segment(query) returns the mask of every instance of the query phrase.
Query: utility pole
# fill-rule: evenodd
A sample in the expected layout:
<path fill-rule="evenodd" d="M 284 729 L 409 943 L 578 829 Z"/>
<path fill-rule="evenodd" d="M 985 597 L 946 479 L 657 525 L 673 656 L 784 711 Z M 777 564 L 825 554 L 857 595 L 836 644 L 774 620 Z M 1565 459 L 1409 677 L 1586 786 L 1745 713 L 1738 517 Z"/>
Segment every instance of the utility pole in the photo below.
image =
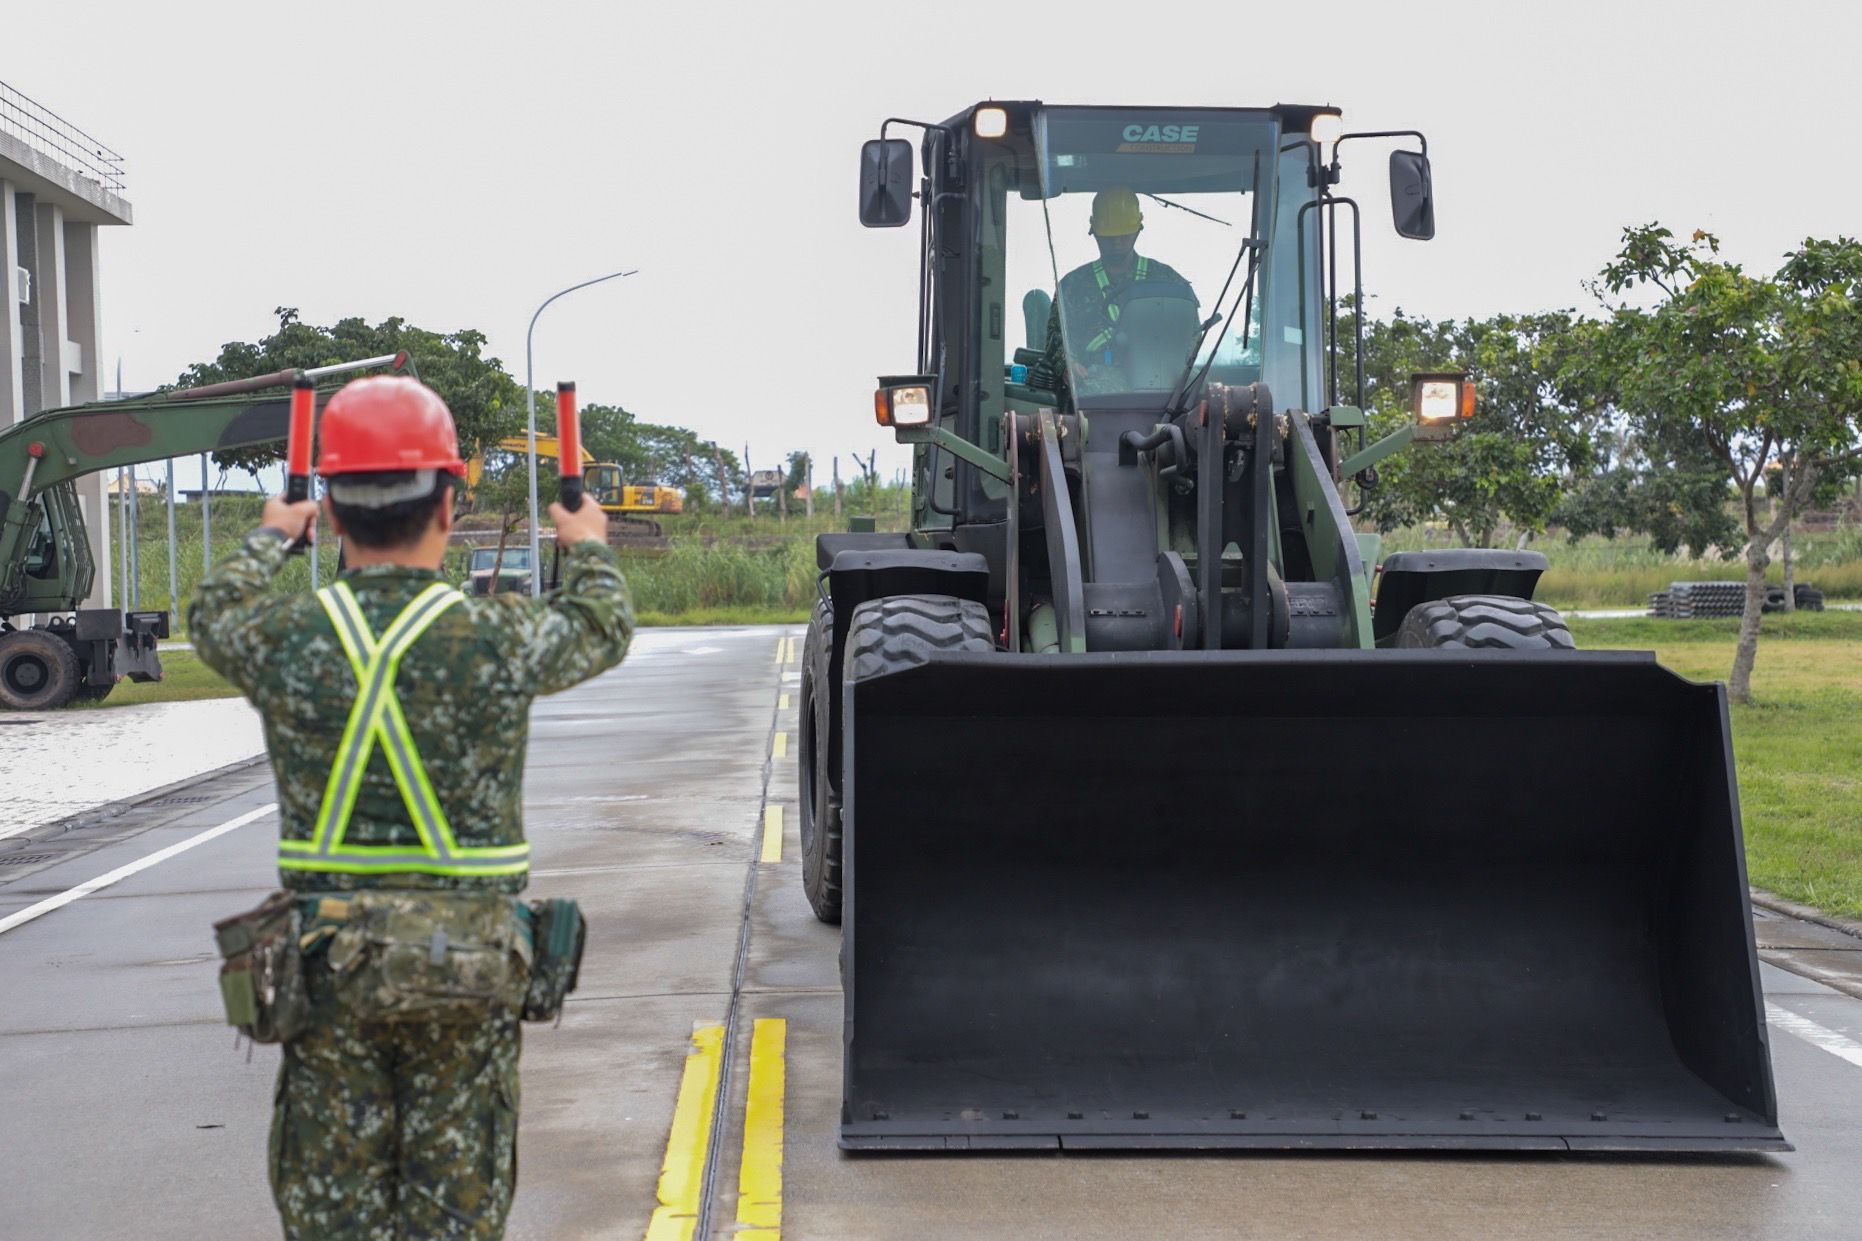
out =
<path fill-rule="evenodd" d="M 745 498 L 746 514 L 753 524 L 755 512 L 754 505 L 754 473 L 751 461 L 748 444 L 746 443 L 743 456 L 743 461 L 746 480 L 745 485 Z"/>
<path fill-rule="evenodd" d="M 139 523 L 139 501 L 136 472 L 132 465 L 129 472 L 129 500 L 130 570 L 129 609 L 140 610 Z"/>
<path fill-rule="evenodd" d="M 126 610 L 130 607 L 129 534 L 129 519 L 127 469 L 119 467 L 117 478 L 118 490 L 117 502 L 119 531 L 118 536 L 118 591 L 117 607 Z"/>
<path fill-rule="evenodd" d="M 178 583 L 176 533 L 174 460 L 171 456 L 166 462 L 166 504 L 169 596 L 168 609 L 171 613 L 178 609 Z M 119 391 L 121 386 L 119 378 Z"/>
<path fill-rule="evenodd" d="M 805 493 L 805 515 L 812 520 L 814 514 L 814 491 L 812 483 L 812 454 L 808 458 L 804 477 Z"/>
<path fill-rule="evenodd" d="M 210 571 L 212 567 L 212 546 L 210 500 L 209 454 L 204 452 L 200 455 L 201 477 L 201 511 L 203 542 L 203 573 Z"/>
<path fill-rule="evenodd" d="M 634 270 L 611 273 L 578 283 L 553 294 L 541 303 L 531 317 L 526 336 L 527 461 L 531 593 L 534 598 L 543 594 L 539 543 L 540 517 L 538 503 L 538 468 L 537 464 L 533 337 L 538 318 L 551 303 L 571 292 L 609 280 L 636 274 Z"/>
<path fill-rule="evenodd" d="M 834 515 L 837 521 L 843 517 L 840 478 L 838 468 L 838 455 L 831 458 L 834 511 Z"/>

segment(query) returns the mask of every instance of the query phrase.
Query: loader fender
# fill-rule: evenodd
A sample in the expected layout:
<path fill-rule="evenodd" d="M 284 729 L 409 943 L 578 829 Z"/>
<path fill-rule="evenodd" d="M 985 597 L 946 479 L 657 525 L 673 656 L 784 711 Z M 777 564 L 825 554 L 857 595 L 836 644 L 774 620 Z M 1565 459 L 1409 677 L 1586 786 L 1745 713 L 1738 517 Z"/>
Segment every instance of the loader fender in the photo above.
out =
<path fill-rule="evenodd" d="M 828 741 L 830 754 L 841 754 L 841 677 L 847 633 L 856 609 L 869 600 L 898 595 L 945 595 L 986 604 L 989 579 L 988 561 L 981 554 L 893 546 L 879 547 L 857 544 L 835 551 L 825 573 L 831 637 L 826 653 L 831 682 L 825 689 L 832 708 Z M 818 542 L 818 556 L 830 539 L 874 538 L 870 536 L 821 536 Z M 903 540 L 905 536 L 884 536 Z"/>
<path fill-rule="evenodd" d="M 1383 560 L 1373 612 L 1373 631 L 1377 647 L 1395 646 L 1397 633 L 1407 615 L 1416 605 L 1462 595 L 1508 596 L 1530 601 L 1539 579 L 1549 565 L 1545 556 L 1539 552 L 1478 549 L 1445 549 L 1441 551 L 1394 553 Z"/>

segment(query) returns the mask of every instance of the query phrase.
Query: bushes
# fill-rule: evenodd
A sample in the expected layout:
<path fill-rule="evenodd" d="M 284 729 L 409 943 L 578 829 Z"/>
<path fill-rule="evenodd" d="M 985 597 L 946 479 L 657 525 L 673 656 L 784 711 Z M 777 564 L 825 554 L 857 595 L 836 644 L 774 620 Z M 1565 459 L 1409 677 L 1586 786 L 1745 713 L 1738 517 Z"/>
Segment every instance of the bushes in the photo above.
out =
<path fill-rule="evenodd" d="M 763 618 L 805 617 L 816 596 L 813 540 L 797 539 L 766 549 L 750 549 L 722 542 L 709 547 L 688 543 L 675 544 L 664 556 L 623 555 L 622 564 L 639 612 L 656 618 L 701 613 L 771 614 Z"/>

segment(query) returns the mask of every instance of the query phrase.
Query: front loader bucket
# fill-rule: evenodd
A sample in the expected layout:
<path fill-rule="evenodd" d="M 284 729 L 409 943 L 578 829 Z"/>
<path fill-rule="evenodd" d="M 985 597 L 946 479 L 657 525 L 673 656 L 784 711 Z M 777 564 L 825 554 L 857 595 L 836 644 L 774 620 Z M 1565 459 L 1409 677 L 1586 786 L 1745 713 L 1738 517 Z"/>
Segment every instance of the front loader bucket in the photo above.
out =
<path fill-rule="evenodd" d="M 1777 1125 L 1723 689 L 1682 681 L 1645 655 L 1348 651 L 1031 656 L 956 654 L 848 686 L 843 1147 L 858 1149 L 1341 1147 L 1741 1151 L 1789 1149 Z"/>

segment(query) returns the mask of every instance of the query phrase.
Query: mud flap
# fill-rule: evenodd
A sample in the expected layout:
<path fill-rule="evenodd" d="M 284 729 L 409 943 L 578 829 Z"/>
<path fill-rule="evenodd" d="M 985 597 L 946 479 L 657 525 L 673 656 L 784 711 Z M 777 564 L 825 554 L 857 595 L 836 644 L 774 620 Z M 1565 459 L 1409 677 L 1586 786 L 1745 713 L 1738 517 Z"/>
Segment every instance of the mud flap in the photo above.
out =
<path fill-rule="evenodd" d="M 847 686 L 844 1147 L 851 1149 L 1342 1147 L 1476 1149 L 1789 1150 L 1777 1124 L 1723 688 L 1686 682 L 1639 653 L 1271 651 L 1063 656 L 953 655 Z"/>

